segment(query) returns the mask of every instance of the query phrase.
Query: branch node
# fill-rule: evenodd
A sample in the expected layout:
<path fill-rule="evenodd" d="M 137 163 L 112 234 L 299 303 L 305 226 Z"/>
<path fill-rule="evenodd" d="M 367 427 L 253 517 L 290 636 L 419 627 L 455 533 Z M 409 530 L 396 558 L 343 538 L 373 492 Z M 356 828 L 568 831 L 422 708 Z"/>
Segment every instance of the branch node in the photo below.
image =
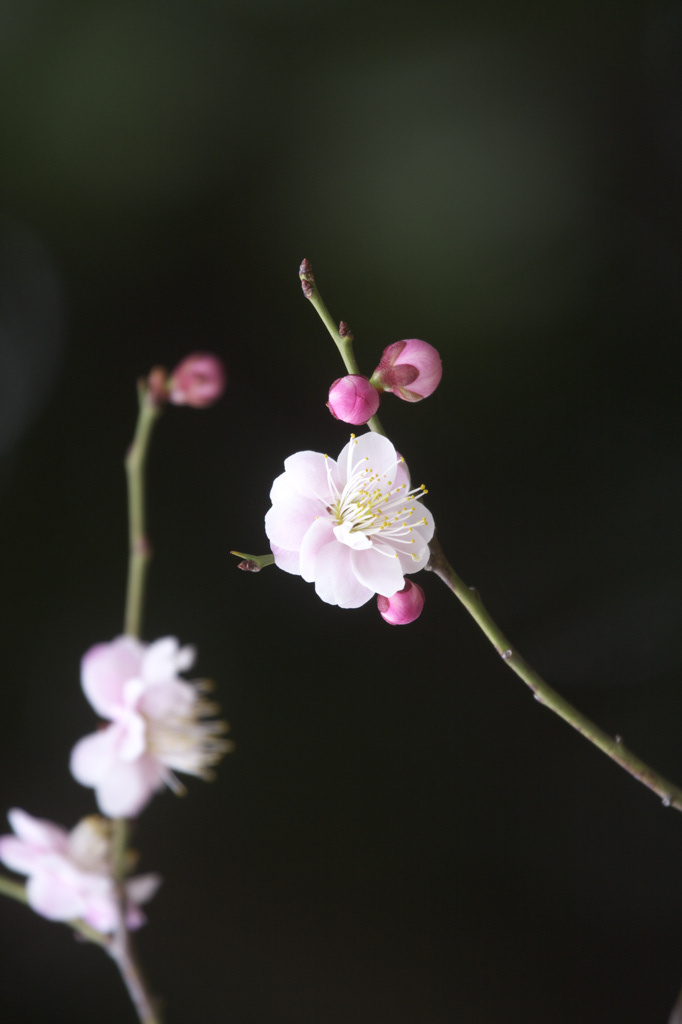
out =
<path fill-rule="evenodd" d="M 238 563 L 237 568 L 244 571 L 253 572 L 261 572 L 261 567 L 255 560 L 251 559 L 246 559 Z"/>

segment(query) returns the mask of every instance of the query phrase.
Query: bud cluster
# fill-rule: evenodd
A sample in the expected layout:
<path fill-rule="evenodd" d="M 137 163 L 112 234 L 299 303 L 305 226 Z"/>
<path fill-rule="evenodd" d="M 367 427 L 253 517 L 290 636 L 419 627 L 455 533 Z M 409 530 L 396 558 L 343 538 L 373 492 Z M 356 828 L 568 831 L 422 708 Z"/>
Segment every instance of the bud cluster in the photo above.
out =
<path fill-rule="evenodd" d="M 417 402 L 433 393 L 440 381 L 442 374 L 442 363 L 437 350 L 428 343 L 418 339 L 406 339 L 392 344 L 385 348 L 378 366 L 370 378 L 359 375 L 348 375 L 335 381 L 330 388 L 328 406 L 335 418 L 356 425 L 367 423 L 378 410 L 381 392 L 390 392 L 405 401 Z"/>

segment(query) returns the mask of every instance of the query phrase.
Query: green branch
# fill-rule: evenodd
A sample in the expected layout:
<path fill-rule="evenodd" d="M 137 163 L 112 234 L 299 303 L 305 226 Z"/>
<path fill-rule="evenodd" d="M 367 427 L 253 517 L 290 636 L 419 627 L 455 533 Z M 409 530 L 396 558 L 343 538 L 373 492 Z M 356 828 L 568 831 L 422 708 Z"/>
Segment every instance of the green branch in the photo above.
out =
<path fill-rule="evenodd" d="M 659 796 L 664 804 L 682 811 L 682 789 L 659 774 L 628 749 L 619 738 L 610 736 L 556 692 L 525 660 L 508 640 L 487 611 L 478 592 L 466 586 L 447 560 L 438 541 L 434 538 L 430 544 L 431 558 L 427 568 L 438 576 L 460 601 L 492 644 L 505 663 L 531 690 L 538 701 L 556 714 L 636 779 Z"/>
<path fill-rule="evenodd" d="M 124 633 L 138 638 L 141 631 L 142 613 L 146 575 L 151 555 L 151 549 L 146 532 L 145 472 L 148 447 L 153 427 L 161 412 L 162 407 L 153 397 L 145 381 L 140 381 L 138 385 L 139 413 L 133 441 L 126 455 L 125 464 L 128 488 L 129 545 L 128 577 L 124 618 Z"/>
<path fill-rule="evenodd" d="M 508 640 L 487 611 L 477 591 L 466 586 L 446 559 L 435 536 L 430 544 L 431 556 L 427 569 L 434 572 L 461 602 L 506 664 L 531 690 L 537 700 L 560 717 L 632 776 L 660 797 L 664 805 L 682 810 L 682 789 L 660 775 L 624 746 L 619 737 L 611 737 L 550 687 L 525 660 Z M 320 295 L 308 260 L 303 260 L 299 273 L 304 294 L 311 302 L 334 340 L 349 373 L 359 373 L 352 347 L 353 338 L 343 322 L 338 330 Z M 368 423 L 370 429 L 386 434 L 375 415 Z M 682 1009 L 679 1016 L 682 1023 Z"/>
<path fill-rule="evenodd" d="M 352 375 L 362 375 L 353 351 L 353 343 L 354 337 L 347 325 L 342 320 L 338 329 L 320 294 L 313 275 L 311 266 L 308 260 L 304 259 L 301 264 L 299 274 L 304 295 L 309 299 L 331 336 L 338 349 L 348 373 Z M 366 425 L 373 431 L 385 436 L 385 432 L 378 416 L 374 414 Z"/>

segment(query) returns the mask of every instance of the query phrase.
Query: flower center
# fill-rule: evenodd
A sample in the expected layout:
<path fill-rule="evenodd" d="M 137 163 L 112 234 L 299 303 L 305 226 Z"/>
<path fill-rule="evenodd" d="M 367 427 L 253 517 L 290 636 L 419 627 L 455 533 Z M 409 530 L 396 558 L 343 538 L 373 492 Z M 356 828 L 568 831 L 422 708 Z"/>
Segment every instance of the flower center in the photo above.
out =
<path fill-rule="evenodd" d="M 415 527 L 427 524 L 422 507 L 417 499 L 428 493 L 423 484 L 409 491 L 405 483 L 396 485 L 385 473 L 378 473 L 370 466 L 368 456 L 352 466 L 352 444 L 348 458 L 348 480 L 340 492 L 334 482 L 327 463 L 327 473 L 329 486 L 334 499 L 328 510 L 335 524 L 334 532 L 336 539 L 356 550 L 373 547 L 388 555 L 397 556 L 398 552 L 411 554 L 415 559 L 420 558 L 424 547 L 423 543 L 416 545 L 413 533 Z"/>
<path fill-rule="evenodd" d="M 70 859 L 80 870 L 92 873 L 106 875 L 111 874 L 112 822 L 99 815 L 90 815 L 80 821 L 76 827 L 68 835 L 68 855 Z"/>

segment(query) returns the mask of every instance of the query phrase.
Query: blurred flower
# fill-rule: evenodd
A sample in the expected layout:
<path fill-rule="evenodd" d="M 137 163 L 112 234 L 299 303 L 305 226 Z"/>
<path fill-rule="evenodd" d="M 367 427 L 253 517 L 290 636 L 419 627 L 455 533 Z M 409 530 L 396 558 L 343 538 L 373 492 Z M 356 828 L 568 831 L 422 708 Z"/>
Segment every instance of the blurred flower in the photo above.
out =
<path fill-rule="evenodd" d="M 203 408 L 213 404 L 221 397 L 226 387 L 226 376 L 222 361 L 215 355 L 208 353 L 193 353 L 180 362 L 171 375 L 169 401 L 177 405 L 187 405 L 197 408 Z"/>
<path fill-rule="evenodd" d="M 348 423 L 357 425 L 366 423 L 377 411 L 380 401 L 379 394 L 366 377 L 358 375 L 349 375 L 335 381 L 330 388 L 328 406 L 334 417 Z"/>
<path fill-rule="evenodd" d="M 442 364 L 437 350 L 427 343 L 418 339 L 407 339 L 392 344 L 385 348 L 380 362 L 371 378 L 371 382 L 375 387 L 392 392 L 405 401 L 416 402 L 432 394 L 440 382 L 442 374 Z"/>
<path fill-rule="evenodd" d="M 0 836 L 0 859 L 9 869 L 28 876 L 26 891 L 28 902 L 33 910 L 48 919 L 62 921 L 81 919 L 103 934 L 115 931 L 118 919 L 118 904 L 112 866 L 112 846 L 111 823 L 96 815 L 85 818 L 70 832 L 51 822 L 35 818 L 20 809 L 12 809 L 7 816 L 15 834 Z M 126 923 L 129 928 L 139 928 L 146 920 L 138 905 L 155 895 L 161 881 L 158 875 L 148 874 L 125 881 L 126 905 Z"/>
<path fill-rule="evenodd" d="M 421 614 L 425 600 L 424 591 L 419 585 L 406 579 L 404 588 L 389 598 L 378 594 L 377 601 L 378 609 L 383 619 L 391 625 L 403 625 L 415 621 Z"/>
<path fill-rule="evenodd" d="M 376 593 L 390 597 L 403 587 L 405 573 L 415 573 L 427 564 L 434 527 L 432 516 L 419 500 L 426 492 L 424 486 L 409 490 L 409 476 L 403 460 L 385 436 L 370 432 L 357 438 L 353 435 L 341 453 L 337 462 L 320 453 L 307 451 L 294 454 L 285 461 L 285 472 L 275 480 L 270 495 L 272 506 L 265 518 L 265 526 L 277 566 L 314 583 L 317 594 L 323 601 L 346 608 L 360 607 Z"/>
<path fill-rule="evenodd" d="M 147 646 L 131 636 L 121 636 L 109 643 L 96 645 L 87 652 L 82 661 L 82 685 L 86 696 L 96 711 L 112 724 L 78 741 L 71 754 L 71 772 L 81 784 L 95 788 L 99 810 L 111 817 L 136 816 L 164 783 L 177 792 L 184 789 L 172 770 L 207 778 L 213 777 L 210 770 L 233 745 L 223 737 L 227 724 L 211 717 L 219 712 L 217 705 L 208 702 L 202 694 L 208 684 L 179 679 L 177 674 L 193 665 L 195 653 L 191 647 L 180 647 L 175 637 L 165 637 Z"/>

